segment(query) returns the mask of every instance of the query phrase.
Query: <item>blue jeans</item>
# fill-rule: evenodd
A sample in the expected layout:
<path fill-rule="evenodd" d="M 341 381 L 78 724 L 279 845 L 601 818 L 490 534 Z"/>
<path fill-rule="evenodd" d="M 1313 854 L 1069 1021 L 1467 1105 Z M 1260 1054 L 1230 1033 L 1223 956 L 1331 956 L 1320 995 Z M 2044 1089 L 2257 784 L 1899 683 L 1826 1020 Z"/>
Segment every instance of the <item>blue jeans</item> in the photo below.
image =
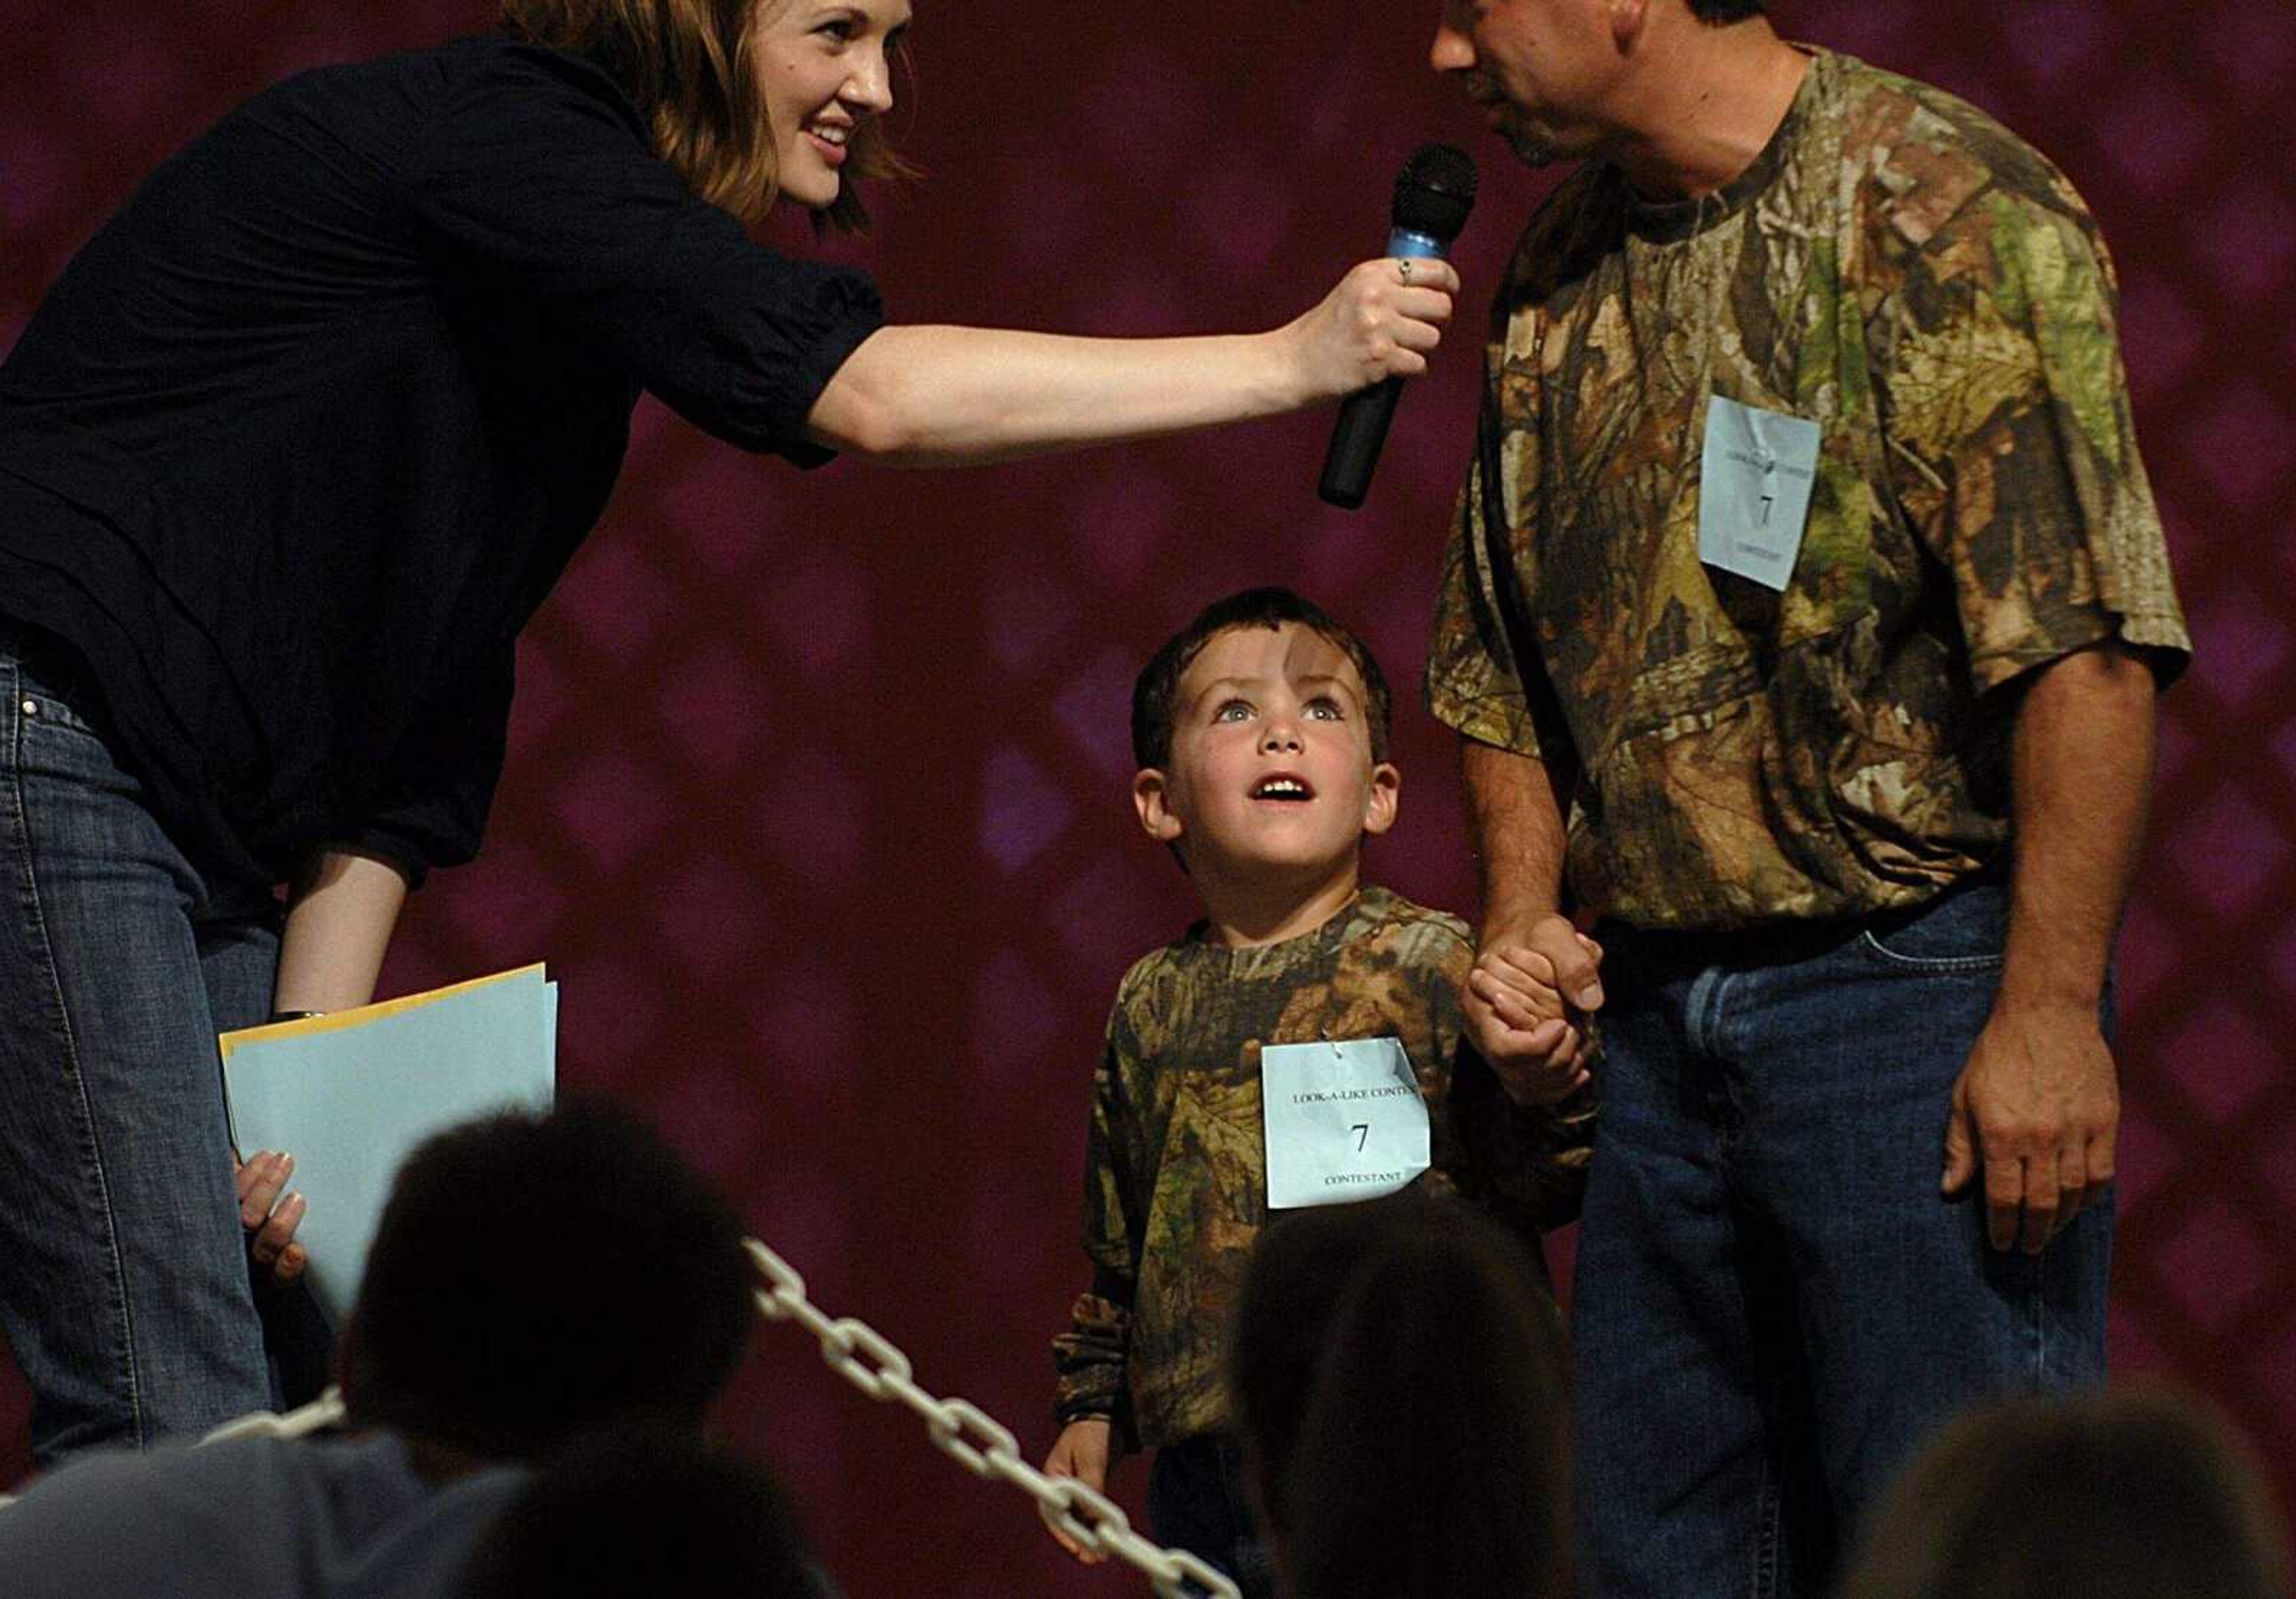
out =
<path fill-rule="evenodd" d="M 1275 1599 L 1273 1556 L 1251 1514 L 1241 1448 L 1229 1436 L 1203 1435 L 1157 1449 L 1152 1467 L 1146 1503 L 1152 1534 L 1164 1546 L 1183 1548 L 1234 1578 L 1245 1599 Z"/>
<path fill-rule="evenodd" d="M 234 1193 L 215 1034 L 267 1015 L 276 964 L 278 910 L 267 895 L 214 892 L 156 823 L 101 733 L 101 711 L 66 651 L 0 618 L 0 1324 L 33 1391 L 32 1453 L 44 1464 L 71 1450 L 196 1433 L 273 1400 Z"/>
<path fill-rule="evenodd" d="M 2006 925 L 2006 890 L 1986 882 L 1958 889 L 1917 912 L 1857 924 L 1744 935 L 1650 934 L 1604 925 L 1603 1103 L 1578 1257 L 1574 1312 L 1578 1524 L 1584 1589 L 1600 1597 L 1822 1595 L 1861 1513 L 1939 1420 L 1981 1394 L 2068 1387 L 2103 1378 L 2112 1217 L 2109 1203 L 2085 1213 L 2038 1258 L 1989 1249 L 1975 1192 L 1948 1201 L 1938 1193 L 1950 1092 L 1995 999 Z"/>

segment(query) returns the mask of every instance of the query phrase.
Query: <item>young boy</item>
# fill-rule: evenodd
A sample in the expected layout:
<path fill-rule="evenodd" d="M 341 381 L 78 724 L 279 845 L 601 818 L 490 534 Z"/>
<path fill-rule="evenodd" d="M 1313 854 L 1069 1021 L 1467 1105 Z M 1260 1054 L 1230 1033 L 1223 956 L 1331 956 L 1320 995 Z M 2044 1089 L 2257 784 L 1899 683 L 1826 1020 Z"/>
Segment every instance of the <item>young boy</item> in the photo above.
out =
<path fill-rule="evenodd" d="M 1159 652 L 1136 680 L 1133 700 L 1134 800 L 1144 832 L 1175 851 L 1206 912 L 1181 939 L 1137 961 L 1120 985 L 1096 1078 L 1086 1184 L 1086 1243 L 1095 1276 L 1054 1343 L 1060 1433 L 1044 1469 L 1102 1488 L 1122 1450 L 1155 1448 L 1148 1505 L 1154 1536 L 1227 1570 L 1249 1596 L 1273 1592 L 1265 1548 L 1252 1529 L 1223 1391 L 1224 1334 L 1246 1257 L 1269 1211 L 1268 1141 L 1299 1136 L 1275 1092 L 1263 1105 L 1263 1053 L 1273 1082 L 1277 1045 L 1390 1053 L 1398 1041 L 1427 1111 L 1428 1184 L 1484 1200 L 1521 1228 L 1551 1227 L 1575 1215 L 1591 1131 L 1592 1091 L 1581 1078 L 1558 1106 L 1515 1107 L 1486 1062 L 1462 1048 L 1460 993 L 1474 958 L 1464 924 L 1357 880 L 1362 837 L 1386 832 L 1396 817 L 1400 777 L 1386 758 L 1390 699 L 1380 668 L 1357 637 L 1294 593 L 1267 587 L 1214 603 Z"/>

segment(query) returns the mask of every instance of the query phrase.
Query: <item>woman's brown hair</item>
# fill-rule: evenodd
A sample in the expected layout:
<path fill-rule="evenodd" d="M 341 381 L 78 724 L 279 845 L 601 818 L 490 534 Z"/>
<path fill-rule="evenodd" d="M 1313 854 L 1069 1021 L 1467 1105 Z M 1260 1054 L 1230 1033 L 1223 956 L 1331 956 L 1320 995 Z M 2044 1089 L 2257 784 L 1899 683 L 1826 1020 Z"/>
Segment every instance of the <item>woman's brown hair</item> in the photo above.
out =
<path fill-rule="evenodd" d="M 779 193 L 775 143 L 756 75 L 755 37 L 761 17 L 788 0 L 501 0 L 504 27 L 514 37 L 577 53 L 597 63 L 615 78 L 651 127 L 656 153 L 677 168 L 698 195 L 749 222 L 762 218 Z M 888 146 L 878 121 L 870 118 L 857 128 L 838 198 L 817 214 L 826 225 L 852 232 L 865 228 L 869 219 L 851 177 L 901 177 L 913 172 Z"/>

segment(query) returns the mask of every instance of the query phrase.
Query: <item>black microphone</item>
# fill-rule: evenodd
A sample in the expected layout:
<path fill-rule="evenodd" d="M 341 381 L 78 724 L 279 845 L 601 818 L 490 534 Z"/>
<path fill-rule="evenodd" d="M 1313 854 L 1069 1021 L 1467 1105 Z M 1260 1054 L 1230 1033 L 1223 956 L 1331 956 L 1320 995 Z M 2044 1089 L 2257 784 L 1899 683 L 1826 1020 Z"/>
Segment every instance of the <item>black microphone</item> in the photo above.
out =
<path fill-rule="evenodd" d="M 1419 149 L 1406 161 L 1395 182 L 1386 254 L 1399 258 L 1442 258 L 1468 218 L 1477 191 L 1477 172 L 1471 157 L 1451 145 L 1432 143 Z M 1341 405 L 1317 489 L 1322 500 L 1350 511 L 1362 505 L 1399 397 L 1402 379 L 1391 377 L 1349 397 Z"/>

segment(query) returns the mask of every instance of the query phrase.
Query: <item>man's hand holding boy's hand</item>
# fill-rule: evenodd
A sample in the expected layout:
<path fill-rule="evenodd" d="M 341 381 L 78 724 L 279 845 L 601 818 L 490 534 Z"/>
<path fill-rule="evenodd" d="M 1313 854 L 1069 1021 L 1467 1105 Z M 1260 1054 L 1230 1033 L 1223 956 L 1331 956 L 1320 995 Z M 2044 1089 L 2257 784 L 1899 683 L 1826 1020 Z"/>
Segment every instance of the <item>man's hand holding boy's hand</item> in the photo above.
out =
<path fill-rule="evenodd" d="M 1520 932 L 1487 933 L 1462 997 L 1469 1037 L 1492 1067 L 1510 1097 L 1525 1105 L 1553 1104 L 1588 1081 L 1582 1018 L 1603 1003 L 1599 974 L 1602 949 L 1562 916 L 1549 914 Z"/>
<path fill-rule="evenodd" d="M 1111 1423 L 1105 1417 L 1085 1417 L 1069 1423 L 1056 1439 L 1041 1468 L 1046 1475 L 1057 1478 L 1072 1477 L 1096 1491 L 1105 1492 L 1111 1462 Z M 1082 1546 L 1054 1521 L 1041 1505 L 1038 1511 L 1057 1540 L 1073 1556 L 1086 1563 L 1100 1563 L 1106 1556 Z"/>

